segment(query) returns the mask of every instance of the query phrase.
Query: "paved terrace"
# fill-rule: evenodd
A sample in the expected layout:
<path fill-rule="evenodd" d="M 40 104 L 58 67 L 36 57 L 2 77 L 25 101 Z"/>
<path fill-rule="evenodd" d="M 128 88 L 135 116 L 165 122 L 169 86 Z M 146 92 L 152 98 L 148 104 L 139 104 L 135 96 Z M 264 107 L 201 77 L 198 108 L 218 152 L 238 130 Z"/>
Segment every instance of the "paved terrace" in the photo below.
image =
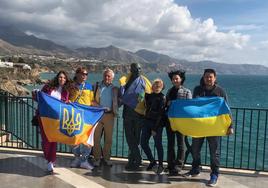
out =
<path fill-rule="evenodd" d="M 105 187 L 110 188 L 152 188 L 156 187 L 161 188 L 198 188 L 207 187 L 206 183 L 209 176 L 209 170 L 207 167 L 203 167 L 203 171 L 199 177 L 191 178 L 185 178 L 180 175 L 176 176 L 167 176 L 167 174 L 156 175 L 152 172 L 145 171 L 146 166 L 141 167 L 139 171 L 129 172 L 124 170 L 125 160 L 113 159 L 113 167 L 102 166 L 92 171 L 81 169 L 68 168 L 72 158 L 70 154 L 59 154 L 57 158 L 57 165 L 55 169 L 55 173 L 52 175 L 46 173 L 46 162 L 42 157 L 42 153 L 38 151 L 33 151 L 17 150 L 4 148 L 0 148 L 0 188 L 36 188 L 71 188 L 75 187 L 84 188 L 101 188 Z M 268 173 L 262 172 L 249 171 L 229 169 L 221 169 L 222 174 L 216 187 L 221 188 L 263 188 L 268 186 Z M 189 166 L 187 166 L 183 173 L 189 170 Z"/>

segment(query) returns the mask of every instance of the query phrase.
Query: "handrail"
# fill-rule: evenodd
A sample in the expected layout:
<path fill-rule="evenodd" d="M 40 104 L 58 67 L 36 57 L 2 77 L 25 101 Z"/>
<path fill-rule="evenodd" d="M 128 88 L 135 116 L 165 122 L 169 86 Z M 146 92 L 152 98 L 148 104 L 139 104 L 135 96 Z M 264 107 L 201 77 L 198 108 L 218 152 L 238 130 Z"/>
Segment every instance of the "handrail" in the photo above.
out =
<path fill-rule="evenodd" d="M 246 169 L 264 171 L 268 171 L 268 162 L 266 158 L 268 151 L 267 145 L 268 145 L 267 133 L 268 125 L 268 109 L 250 108 L 241 108 L 231 107 L 235 131 L 234 135 L 227 137 L 222 137 L 220 142 L 221 164 L 224 167 L 229 168 Z M 20 140 L 24 143 L 19 146 L 15 145 L 11 145 L 7 142 L 3 142 L 1 137 L 0 139 L 0 147 L 17 147 L 25 149 L 32 149 L 41 150 L 41 141 L 38 127 L 33 127 L 31 124 L 31 120 L 35 112 L 35 104 L 31 97 L 17 97 L 4 92 L 0 91 L 0 129 L 10 133 L 12 141 L 19 142 Z M 114 129 L 113 142 L 111 154 L 115 157 L 120 157 L 127 158 L 128 154 L 128 149 L 125 137 L 122 118 L 118 116 Z M 210 165 L 208 144 L 205 143 L 201 151 L 202 165 Z M 70 152 L 70 147 L 63 144 L 58 144 L 58 151 L 63 152 Z M 163 135 L 163 140 L 165 159 L 166 160 L 167 137 L 164 130 Z M 186 162 L 191 163 L 190 149 L 186 152 Z M 190 148 L 191 138 L 186 138 L 190 141 L 186 145 Z"/>

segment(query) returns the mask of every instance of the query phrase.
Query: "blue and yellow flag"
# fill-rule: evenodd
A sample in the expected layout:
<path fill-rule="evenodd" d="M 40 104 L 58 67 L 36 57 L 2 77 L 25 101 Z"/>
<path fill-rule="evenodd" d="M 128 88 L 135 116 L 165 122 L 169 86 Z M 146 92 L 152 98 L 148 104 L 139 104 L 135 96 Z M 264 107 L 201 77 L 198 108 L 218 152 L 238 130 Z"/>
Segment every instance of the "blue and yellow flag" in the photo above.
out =
<path fill-rule="evenodd" d="M 103 108 L 92 107 L 75 103 L 71 103 L 67 104 L 48 95 L 42 92 L 38 92 L 38 105 L 39 113 L 44 131 L 47 137 L 50 142 L 58 142 L 71 145 L 76 145 L 82 143 L 86 145 L 91 144 L 87 141 L 91 140 L 94 133 L 94 127 L 100 119 L 104 112 Z"/>
<path fill-rule="evenodd" d="M 140 114 L 145 115 L 145 108 L 144 99 L 145 93 L 151 93 L 151 87 L 152 87 L 150 82 L 145 76 L 141 76 L 137 77 L 126 91 L 124 89 L 125 84 L 126 84 L 129 79 L 131 75 L 131 74 L 126 75 L 128 76 L 124 76 L 119 79 L 120 85 L 121 85 L 122 101 L 123 103 L 131 108 Z"/>
<path fill-rule="evenodd" d="M 221 136 L 226 135 L 228 129 L 232 122 L 230 109 L 225 101 L 223 97 L 199 97 L 201 98 L 190 99 L 192 100 L 182 99 L 173 100 L 169 108 L 168 115 L 169 120 L 173 131 L 178 131 L 184 135 L 195 137 Z"/>

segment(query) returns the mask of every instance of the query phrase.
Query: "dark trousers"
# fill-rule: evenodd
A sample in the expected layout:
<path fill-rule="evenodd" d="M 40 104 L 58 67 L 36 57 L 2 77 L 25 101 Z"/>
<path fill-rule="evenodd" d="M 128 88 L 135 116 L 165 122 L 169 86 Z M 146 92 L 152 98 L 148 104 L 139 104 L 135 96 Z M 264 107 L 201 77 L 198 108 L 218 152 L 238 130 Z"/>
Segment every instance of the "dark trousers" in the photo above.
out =
<path fill-rule="evenodd" d="M 138 114 L 134 114 L 126 117 L 124 117 L 123 122 L 125 130 L 126 140 L 129 147 L 129 151 L 128 160 L 129 164 L 132 165 L 136 166 L 140 164 L 142 159 L 141 156 L 139 146 L 140 142 L 140 138 L 141 130 L 143 123 L 143 117 Z"/>
<path fill-rule="evenodd" d="M 168 168 L 171 169 L 172 169 L 177 165 L 181 168 L 182 168 L 184 164 L 185 154 L 185 141 L 184 138 L 186 137 L 179 132 L 176 132 L 172 131 L 172 130 L 169 123 L 167 123 L 166 126 L 166 130 L 168 143 L 167 156 Z M 175 138 L 177 141 L 177 156 L 176 158 L 175 147 Z"/>
<path fill-rule="evenodd" d="M 144 124 L 142 128 L 141 141 L 141 146 L 147 157 L 150 162 L 156 161 L 152 154 L 149 144 L 149 141 L 152 135 L 151 133 L 156 123 L 155 121 L 146 119 Z M 154 136 L 153 137 L 156 149 L 157 150 L 158 160 L 159 165 L 162 165 L 163 163 L 163 153 L 162 136 L 162 132 L 163 128 L 161 127 L 159 127 L 156 131 L 156 135 Z"/>
<path fill-rule="evenodd" d="M 201 138 L 193 138 L 192 141 L 192 154 L 193 160 L 192 165 L 192 169 L 199 172 L 200 170 L 201 159 L 200 152 L 205 138 L 207 139 L 209 145 L 210 155 L 210 165 L 212 172 L 210 173 L 217 175 L 218 177 L 219 172 L 220 160 L 219 145 L 220 137 L 203 137 Z"/>

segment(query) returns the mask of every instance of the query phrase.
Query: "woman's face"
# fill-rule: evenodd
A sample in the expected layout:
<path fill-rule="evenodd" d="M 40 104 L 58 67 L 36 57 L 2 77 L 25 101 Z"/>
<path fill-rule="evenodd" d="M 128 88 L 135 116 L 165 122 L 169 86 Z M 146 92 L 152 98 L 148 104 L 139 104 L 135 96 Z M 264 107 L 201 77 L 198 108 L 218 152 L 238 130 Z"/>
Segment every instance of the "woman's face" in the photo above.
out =
<path fill-rule="evenodd" d="M 181 86 L 181 82 L 182 80 L 180 76 L 178 75 L 173 75 L 172 78 L 172 84 L 177 88 Z"/>
<path fill-rule="evenodd" d="M 162 91 L 163 87 L 163 83 L 161 82 L 156 82 L 152 85 L 152 89 L 153 93 L 160 93 Z"/>
<path fill-rule="evenodd" d="M 63 86 L 66 82 L 66 77 L 62 72 L 60 75 L 59 73 L 58 80 L 59 86 Z"/>

